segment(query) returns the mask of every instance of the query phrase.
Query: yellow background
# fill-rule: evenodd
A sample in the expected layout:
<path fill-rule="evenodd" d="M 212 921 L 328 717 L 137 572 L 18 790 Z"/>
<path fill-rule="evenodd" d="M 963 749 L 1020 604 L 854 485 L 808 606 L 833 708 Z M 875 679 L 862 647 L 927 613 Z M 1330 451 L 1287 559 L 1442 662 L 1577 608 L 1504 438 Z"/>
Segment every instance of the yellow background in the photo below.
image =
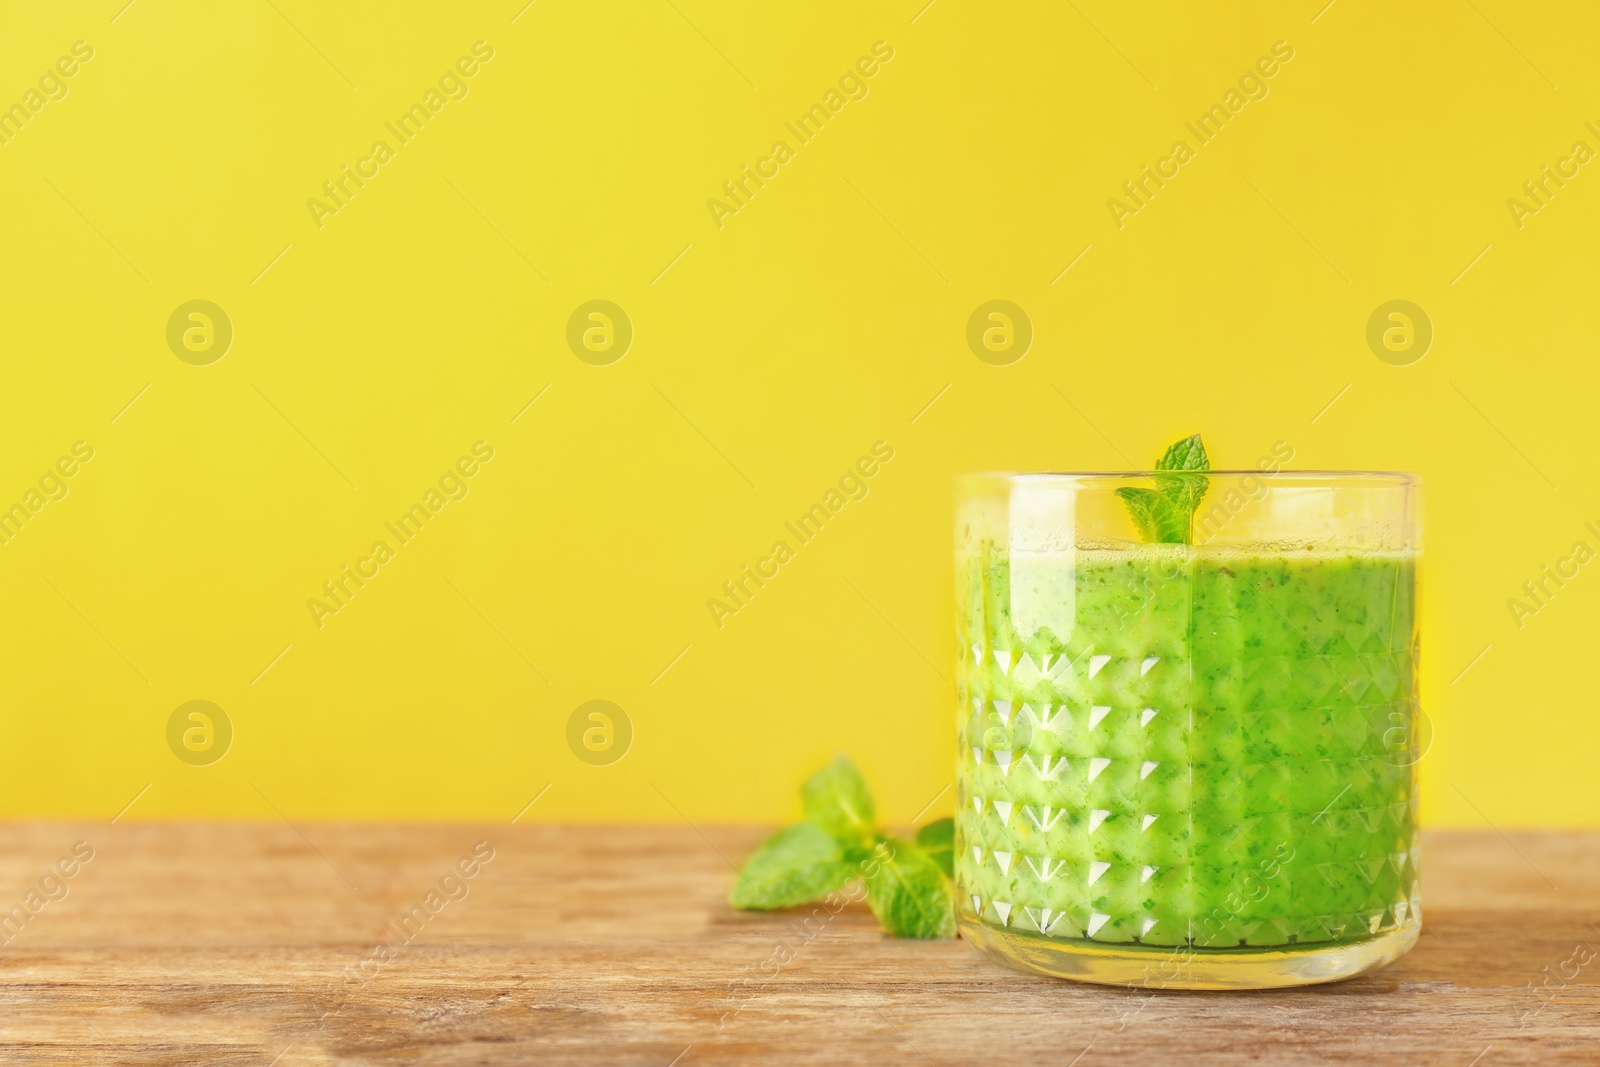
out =
<path fill-rule="evenodd" d="M 909 820 L 952 779 L 951 475 L 964 470 L 1142 466 L 1178 435 L 1202 430 L 1217 465 L 1248 466 L 1283 439 L 1300 467 L 1412 469 L 1428 480 L 1424 697 L 1437 737 L 1421 768 L 1431 825 L 1600 824 L 1593 768 L 1600 578 L 1584 570 L 1519 630 L 1505 603 L 1600 520 L 1593 414 L 1600 167 L 1590 164 L 1519 230 L 1505 202 L 1600 123 L 1595 12 L 1580 5 L 1261 3 L 1221 12 L 1184 4 L 893 2 L 778 6 L 705 0 L 366 5 L 111 1 L 8 9 L 0 29 L 0 103 L 17 100 L 79 39 L 96 54 L 0 153 L 4 254 L 0 259 L 0 504 L 19 500 L 76 440 L 96 455 L 0 554 L 4 815 L 126 817 L 512 818 L 549 784 L 527 819 L 779 820 L 795 813 L 798 781 L 837 750 L 856 756 L 891 820 Z M 705 604 L 879 439 L 896 455 L 820 537 L 719 631 Z M 305 604 L 479 439 L 496 458 L 321 631 Z M 1295 58 L 1121 230 L 1106 204 L 1281 40 Z M 495 57 L 320 230 L 306 204 L 481 39 Z M 1023 306 L 1037 334 L 1027 357 L 1006 368 L 980 363 L 963 339 L 970 312 L 997 297 Z M 1364 341 L 1368 315 L 1396 297 L 1419 303 L 1437 330 L 1431 352 L 1410 367 L 1380 363 Z M 617 702 L 636 730 L 631 752 L 607 768 L 582 764 L 566 746 L 567 716 L 591 698 Z M 564 340 L 572 309 L 598 297 L 625 308 L 636 334 L 626 358 L 603 368 L 578 361 Z M 167 717 L 192 698 L 224 707 L 237 734 L 222 762 L 188 767 L 166 748 Z M 224 307 L 236 336 L 220 363 L 191 367 L 166 347 L 167 317 L 192 298 Z M 895 54 L 809 145 L 785 129 L 880 40 Z M 796 158 L 719 230 L 705 202 L 781 138 Z"/>

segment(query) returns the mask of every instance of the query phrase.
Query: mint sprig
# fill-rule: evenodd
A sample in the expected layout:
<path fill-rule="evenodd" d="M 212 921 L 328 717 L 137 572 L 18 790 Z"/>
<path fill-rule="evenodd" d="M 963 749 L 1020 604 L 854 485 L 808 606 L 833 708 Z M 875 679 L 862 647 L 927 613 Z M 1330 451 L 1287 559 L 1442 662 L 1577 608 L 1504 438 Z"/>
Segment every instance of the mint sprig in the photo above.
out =
<path fill-rule="evenodd" d="M 1199 434 L 1194 434 L 1171 445 L 1156 463 L 1155 471 L 1184 472 L 1155 476 L 1155 488 L 1121 487 L 1116 490 L 1144 540 L 1151 543 L 1191 543 L 1193 517 L 1208 488 L 1209 480 L 1193 472 L 1210 470 L 1210 464 Z"/>
<path fill-rule="evenodd" d="M 947 818 L 923 826 L 914 843 L 888 835 L 878 827 L 872 795 L 854 762 L 841 755 L 806 780 L 801 791 L 805 820 L 774 833 L 750 856 L 729 893 L 729 903 L 740 910 L 771 910 L 794 907 L 823 898 L 857 880 L 863 883 L 869 906 L 890 937 L 930 939 L 955 936 L 955 894 L 951 878 L 953 850 L 953 821 Z"/>

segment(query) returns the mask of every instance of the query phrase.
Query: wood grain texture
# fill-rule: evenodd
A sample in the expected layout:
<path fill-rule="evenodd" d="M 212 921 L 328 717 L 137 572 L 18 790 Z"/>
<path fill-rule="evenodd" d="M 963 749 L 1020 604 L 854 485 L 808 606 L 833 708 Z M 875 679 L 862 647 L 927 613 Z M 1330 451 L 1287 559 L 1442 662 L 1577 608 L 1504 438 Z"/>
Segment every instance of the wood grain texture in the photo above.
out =
<path fill-rule="evenodd" d="M 1600 957 L 1573 972 L 1574 945 L 1600 945 L 1600 833 L 1429 833 L 1424 840 L 1425 929 L 1418 948 L 1388 971 L 1339 985 L 1267 994 L 1140 992 L 1072 984 L 1004 970 L 963 942 L 914 943 L 885 940 L 860 904 L 805 926 L 806 913 L 736 914 L 723 903 L 732 868 L 763 835 L 752 828 L 581 826 L 99 824 L 29 823 L 0 826 L 0 910 L 17 905 L 77 840 L 96 852 L 0 951 L 0 1061 L 9 1064 L 425 1065 L 909 1063 L 1130 1064 L 1148 1063 L 1407 1064 L 1600 1064 Z M 495 853 L 407 942 L 395 926 L 479 840 Z M 394 958 L 367 964 L 378 944 L 391 944 Z"/>

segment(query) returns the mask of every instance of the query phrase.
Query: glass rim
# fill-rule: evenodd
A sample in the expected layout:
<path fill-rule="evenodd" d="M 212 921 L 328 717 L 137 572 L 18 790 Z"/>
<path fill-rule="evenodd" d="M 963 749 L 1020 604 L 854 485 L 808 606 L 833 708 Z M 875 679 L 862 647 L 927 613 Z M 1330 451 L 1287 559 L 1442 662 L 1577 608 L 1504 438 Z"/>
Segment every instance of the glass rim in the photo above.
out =
<path fill-rule="evenodd" d="M 976 471 L 957 473 L 957 480 L 1006 480 L 1070 478 L 1103 480 L 1110 479 L 1151 478 L 1163 476 L 1251 476 L 1268 479 L 1293 481 L 1299 479 L 1322 481 L 1347 480 L 1384 482 L 1403 485 L 1421 485 L 1422 476 L 1414 472 L 1371 470 L 1340 470 L 1318 469 L 1269 471 L 1253 468 L 1241 469 L 1216 469 L 1188 471 L 1158 470 L 1096 470 Z"/>

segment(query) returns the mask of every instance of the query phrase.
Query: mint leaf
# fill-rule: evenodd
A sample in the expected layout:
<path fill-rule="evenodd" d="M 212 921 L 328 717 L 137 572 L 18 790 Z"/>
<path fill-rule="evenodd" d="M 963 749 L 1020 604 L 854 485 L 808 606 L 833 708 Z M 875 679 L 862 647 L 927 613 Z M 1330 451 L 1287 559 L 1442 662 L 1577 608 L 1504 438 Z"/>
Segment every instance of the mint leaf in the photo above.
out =
<path fill-rule="evenodd" d="M 1188 539 L 1188 522 L 1193 510 L 1179 496 L 1184 490 L 1183 486 L 1171 486 L 1168 482 L 1189 480 L 1169 477 L 1157 481 L 1163 484 L 1160 490 L 1136 487 L 1119 487 L 1116 492 L 1123 500 L 1141 535 L 1147 543 L 1185 543 Z"/>
<path fill-rule="evenodd" d="M 806 818 L 844 846 L 856 845 L 870 839 L 875 829 L 875 807 L 869 790 L 858 769 L 847 757 L 839 755 L 828 765 L 810 777 L 802 786 L 802 801 Z"/>
<path fill-rule="evenodd" d="M 916 833 L 915 844 L 932 858 L 948 878 L 953 876 L 954 825 L 952 818 L 946 817 L 925 825 Z"/>
<path fill-rule="evenodd" d="M 1208 479 L 1198 475 L 1158 477 L 1157 481 L 1166 504 L 1162 542 L 1192 544 L 1191 529 L 1192 519 L 1201 501 L 1208 489 Z"/>
<path fill-rule="evenodd" d="M 1139 487 L 1119 487 L 1116 492 L 1123 500 L 1135 525 L 1146 542 L 1158 542 L 1164 540 L 1162 522 L 1166 506 L 1164 498 L 1156 490 Z"/>
<path fill-rule="evenodd" d="M 1180 477 L 1156 478 L 1158 487 L 1168 502 L 1169 527 L 1167 533 L 1181 533 L 1181 537 L 1166 538 L 1189 544 L 1192 518 L 1208 488 L 1208 479 L 1194 475 Z M 1199 434 L 1195 434 L 1171 445 L 1158 462 L 1156 469 L 1190 472 L 1210 469 L 1209 461 Z"/>
<path fill-rule="evenodd" d="M 747 910 L 769 910 L 793 907 L 816 900 L 841 887 L 857 875 L 857 869 L 845 859 L 838 843 L 824 831 L 810 822 L 802 822 L 781 830 L 765 841 L 749 858 L 729 894 L 729 902 L 735 908 Z"/>
<path fill-rule="evenodd" d="M 955 935 L 955 903 L 953 886 L 936 861 L 915 845 L 897 838 L 884 837 L 864 865 L 864 879 L 869 906 L 887 933 L 894 937 L 922 939 L 947 938 Z"/>
<path fill-rule="evenodd" d="M 1199 434 L 1194 434 L 1175 443 L 1168 448 L 1156 465 L 1156 470 L 1201 471 L 1210 469 L 1209 461 Z"/>
<path fill-rule="evenodd" d="M 1209 480 L 1193 472 L 1209 470 L 1211 466 L 1199 434 L 1181 440 L 1169 447 L 1155 465 L 1157 471 L 1175 473 L 1154 475 L 1156 488 L 1122 487 L 1117 490 L 1142 537 L 1149 543 L 1190 543 L 1192 518 L 1209 487 Z"/>

